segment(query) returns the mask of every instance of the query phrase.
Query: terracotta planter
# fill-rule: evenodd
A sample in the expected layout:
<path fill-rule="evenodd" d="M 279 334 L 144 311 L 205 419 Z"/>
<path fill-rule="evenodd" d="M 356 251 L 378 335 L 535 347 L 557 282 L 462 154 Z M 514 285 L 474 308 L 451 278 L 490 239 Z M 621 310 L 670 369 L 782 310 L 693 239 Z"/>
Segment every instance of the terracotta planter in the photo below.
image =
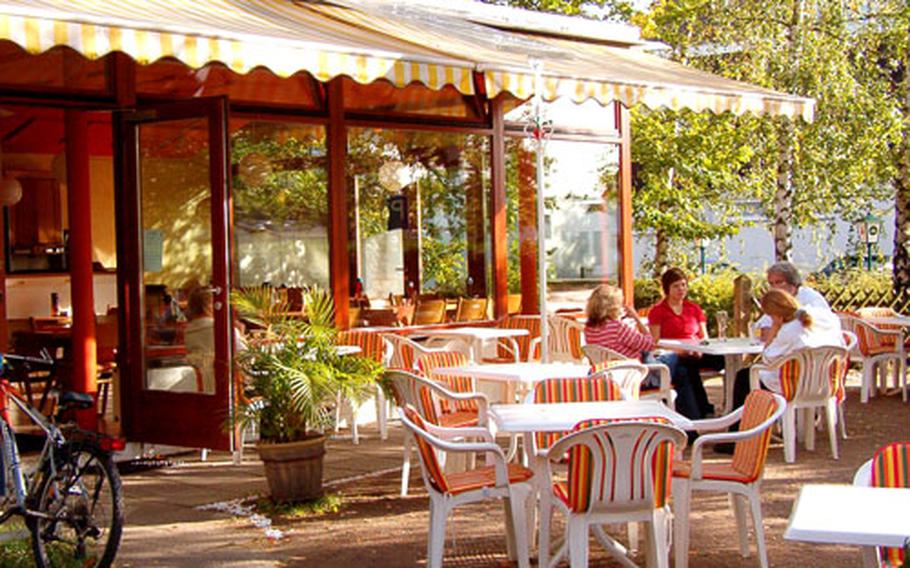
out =
<path fill-rule="evenodd" d="M 325 436 L 319 435 L 302 441 L 289 443 L 272 443 L 260 442 L 257 446 L 257 450 L 263 463 L 271 497 L 278 501 L 302 501 L 315 499 L 323 495 L 322 483 L 323 461 L 325 450 Z"/>

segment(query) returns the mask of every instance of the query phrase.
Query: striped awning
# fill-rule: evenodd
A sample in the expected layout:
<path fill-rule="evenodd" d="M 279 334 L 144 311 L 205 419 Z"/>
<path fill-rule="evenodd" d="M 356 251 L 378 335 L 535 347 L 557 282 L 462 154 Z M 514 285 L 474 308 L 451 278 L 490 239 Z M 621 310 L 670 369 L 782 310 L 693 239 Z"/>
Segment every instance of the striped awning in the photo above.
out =
<path fill-rule="evenodd" d="M 13 41 L 32 53 L 41 53 L 57 46 L 67 46 L 94 60 L 115 51 L 124 52 L 143 65 L 167 57 L 175 58 L 194 68 L 218 61 L 237 73 L 245 73 L 257 67 L 264 67 L 283 78 L 304 70 L 323 82 L 343 74 L 363 84 L 384 78 L 400 88 L 416 81 L 436 90 L 450 84 L 464 94 L 474 94 L 473 72 L 475 65 L 473 61 L 423 48 L 390 35 L 373 33 L 341 21 L 330 19 L 285 0 L 0 0 L 0 39 Z"/>
<path fill-rule="evenodd" d="M 491 98 L 505 92 L 523 100 L 533 95 L 535 80 L 529 61 L 533 59 L 541 63 L 543 98 L 548 101 L 565 96 L 579 103 L 592 98 L 602 104 L 619 101 L 629 107 L 641 104 L 654 108 L 705 110 L 722 113 L 769 115 L 813 120 L 814 99 L 787 94 L 697 70 L 643 51 L 626 47 L 614 47 L 573 39 L 564 39 L 492 28 L 470 20 L 469 16 L 458 18 L 431 11 L 401 0 L 332 0 L 330 5 L 315 5 L 312 9 L 338 20 L 366 29 L 407 40 L 412 44 L 430 47 L 441 53 L 465 54 L 477 63 L 477 70 L 483 72 L 487 97 Z"/>

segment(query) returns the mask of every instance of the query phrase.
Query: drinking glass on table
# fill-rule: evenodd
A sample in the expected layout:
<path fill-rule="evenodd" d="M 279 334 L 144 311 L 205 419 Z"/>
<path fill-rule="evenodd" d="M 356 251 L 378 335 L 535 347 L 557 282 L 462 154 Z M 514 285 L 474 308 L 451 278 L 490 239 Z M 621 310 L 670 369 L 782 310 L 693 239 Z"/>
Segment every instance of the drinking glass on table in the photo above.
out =
<path fill-rule="evenodd" d="M 727 333 L 727 327 L 729 319 L 728 315 L 726 311 L 717 311 L 715 315 L 717 327 L 717 335 L 722 341 L 726 341 Z"/>

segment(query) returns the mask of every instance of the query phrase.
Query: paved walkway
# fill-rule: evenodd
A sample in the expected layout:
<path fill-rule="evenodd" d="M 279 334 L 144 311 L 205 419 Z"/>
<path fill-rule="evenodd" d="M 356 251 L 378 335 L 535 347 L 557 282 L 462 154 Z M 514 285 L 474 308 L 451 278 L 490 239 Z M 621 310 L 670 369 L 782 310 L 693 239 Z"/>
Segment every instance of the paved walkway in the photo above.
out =
<path fill-rule="evenodd" d="M 211 566 L 228 567 L 269 567 L 288 566 L 286 559 L 264 535 L 264 531 L 256 531 L 257 538 L 251 539 L 251 521 L 214 510 L 201 510 L 197 507 L 268 493 L 261 463 L 253 450 L 248 450 L 241 465 L 234 465 L 228 453 L 212 452 L 203 463 L 198 452 L 173 458 L 174 465 L 123 476 L 126 508 L 126 529 L 116 564 L 120 567 L 158 566 L 200 568 Z M 363 428 L 360 445 L 354 447 L 349 438 L 330 439 L 325 460 L 324 478 L 327 485 L 353 477 L 401 467 L 401 429 L 393 427 L 388 441 L 380 442 L 376 429 Z"/>

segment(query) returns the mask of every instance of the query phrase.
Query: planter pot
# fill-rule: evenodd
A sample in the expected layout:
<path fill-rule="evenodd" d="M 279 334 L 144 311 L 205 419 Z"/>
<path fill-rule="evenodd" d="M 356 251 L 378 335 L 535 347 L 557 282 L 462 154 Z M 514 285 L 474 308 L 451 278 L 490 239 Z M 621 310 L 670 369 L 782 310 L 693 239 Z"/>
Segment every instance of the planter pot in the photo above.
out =
<path fill-rule="evenodd" d="M 318 435 L 302 441 L 287 443 L 270 443 L 260 442 L 257 446 L 257 450 L 263 463 L 271 497 L 278 501 L 300 501 L 311 500 L 322 496 L 323 491 L 322 486 L 323 460 L 325 452 L 325 435 Z"/>

